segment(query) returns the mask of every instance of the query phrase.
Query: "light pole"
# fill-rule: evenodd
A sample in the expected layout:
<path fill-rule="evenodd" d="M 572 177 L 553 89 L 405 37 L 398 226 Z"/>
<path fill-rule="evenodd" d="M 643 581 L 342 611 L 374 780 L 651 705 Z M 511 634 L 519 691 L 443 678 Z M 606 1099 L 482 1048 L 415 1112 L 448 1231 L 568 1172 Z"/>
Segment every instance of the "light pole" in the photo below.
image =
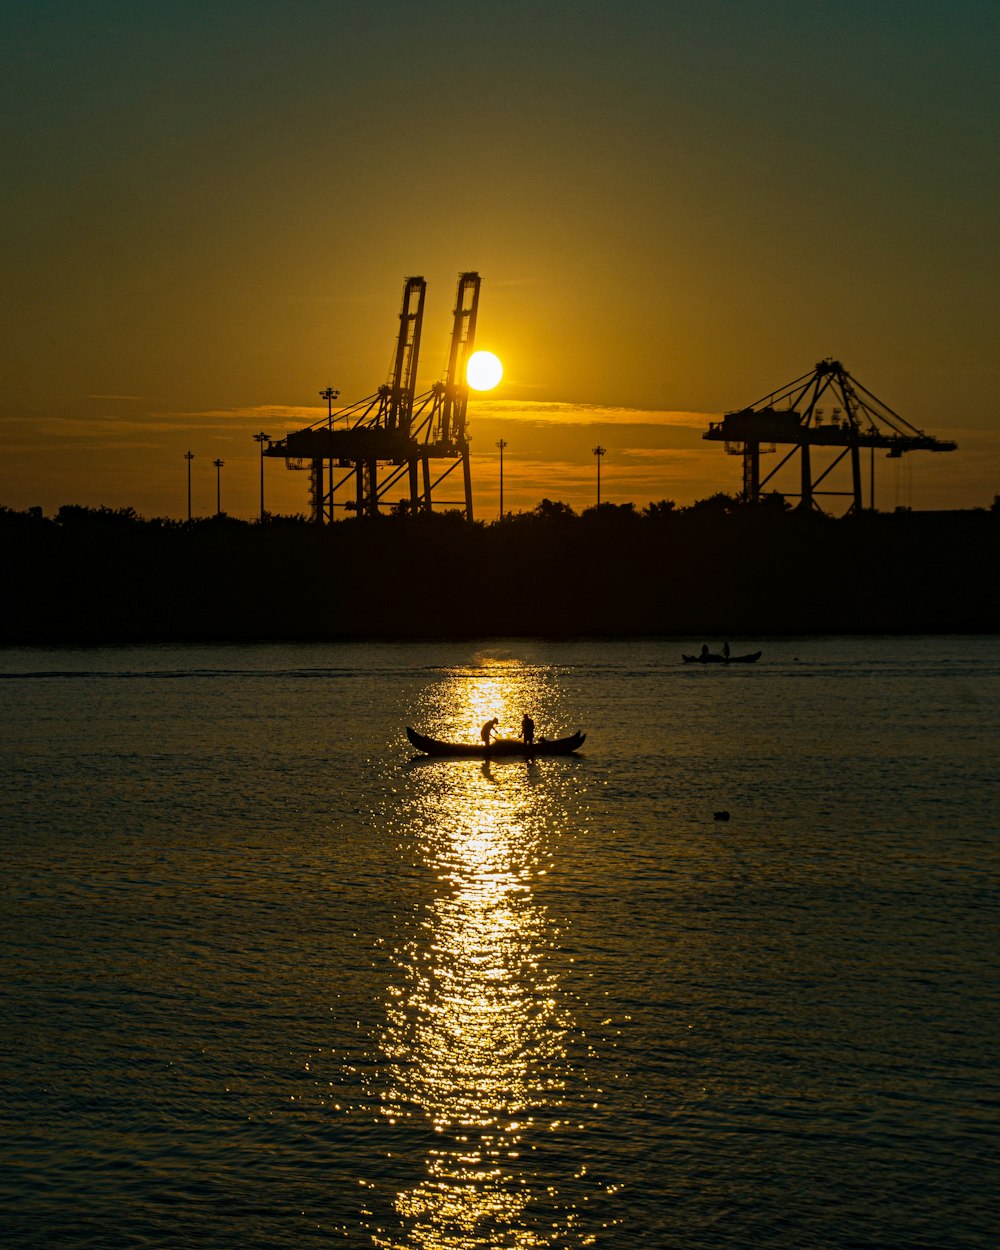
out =
<path fill-rule="evenodd" d="M 264 484 L 264 444 L 270 441 L 270 434 L 261 432 L 252 436 L 254 441 L 258 442 L 260 449 L 260 522 L 263 523 L 265 519 Z"/>
<path fill-rule="evenodd" d="M 333 401 L 339 396 L 340 391 L 328 385 L 324 390 L 320 392 L 320 397 L 326 399 L 328 408 L 328 431 L 332 434 L 333 427 L 332 408 Z M 328 461 L 327 469 L 328 473 L 330 506 L 329 511 L 329 520 L 332 524 L 334 518 L 334 505 L 333 494 L 334 490 L 333 471 L 333 461 L 332 454 Z M 320 500 L 320 509 L 322 512 L 322 500 Z"/>
<path fill-rule="evenodd" d="M 875 473 L 874 450 L 874 444 L 870 449 L 870 511 L 875 512 Z"/>
<path fill-rule="evenodd" d="M 320 397 L 327 400 L 328 408 L 328 428 L 332 430 L 332 403 L 340 394 L 339 390 L 329 386 L 320 392 Z"/>
<path fill-rule="evenodd" d="M 501 521 L 504 516 L 503 483 L 503 456 L 504 450 L 508 445 L 507 441 L 502 438 L 495 443 L 500 452 L 499 471 L 499 512 Z"/>
<path fill-rule="evenodd" d="M 184 454 L 184 458 L 187 462 L 187 518 L 190 523 L 192 518 L 191 501 L 191 462 L 194 458 L 193 453 L 189 450 Z"/>
<path fill-rule="evenodd" d="M 224 461 L 220 459 L 216 459 L 212 462 L 217 471 L 217 510 L 216 517 L 222 516 L 221 503 L 221 469 L 224 465 Z"/>
<path fill-rule="evenodd" d="M 593 453 L 597 459 L 597 507 L 600 508 L 601 498 L 601 462 L 602 458 L 606 453 L 606 448 L 600 445 L 593 448 Z"/>

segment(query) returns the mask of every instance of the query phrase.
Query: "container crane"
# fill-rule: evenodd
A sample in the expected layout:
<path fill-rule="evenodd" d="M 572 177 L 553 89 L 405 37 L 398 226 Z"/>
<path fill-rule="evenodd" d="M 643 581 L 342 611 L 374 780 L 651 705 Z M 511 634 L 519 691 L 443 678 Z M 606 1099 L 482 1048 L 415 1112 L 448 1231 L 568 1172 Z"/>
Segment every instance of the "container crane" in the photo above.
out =
<path fill-rule="evenodd" d="M 476 272 L 460 273 L 446 377 L 420 396 L 415 395 L 426 285 L 422 276 L 405 279 L 399 329 L 390 380 L 373 394 L 342 409 L 336 418 L 342 427 L 321 420 L 268 445 L 263 455 L 284 460 L 289 467 L 310 470 L 311 519 L 320 524 L 333 522 L 336 507 L 355 511 L 357 515 L 377 516 L 389 492 L 407 478 L 408 495 L 401 500 L 412 512 L 431 511 L 434 505 L 461 506 L 469 521 L 473 516 L 469 446 L 465 427 L 468 398 L 465 365 L 473 348 L 481 278 Z M 434 492 L 459 464 L 463 467 L 464 500 L 454 501 L 437 499 Z M 335 493 L 353 479 L 353 497 L 340 504 Z M 431 461 L 448 461 L 447 467 L 433 479 Z M 337 481 L 336 470 L 347 470 Z"/>
<path fill-rule="evenodd" d="M 871 449 L 870 507 L 874 508 L 874 449 L 885 449 L 891 459 L 916 450 L 939 452 L 956 450 L 956 442 L 936 439 L 911 425 L 852 377 L 838 360 L 825 359 L 812 370 L 743 409 L 725 414 L 722 421 L 711 423 L 703 439 L 726 442 L 726 453 L 743 456 L 743 484 L 741 497 L 744 502 L 759 502 L 763 489 L 797 453 L 800 459 L 798 502 L 803 509 L 817 507 L 816 495 L 844 495 L 852 500 L 848 511 L 859 512 L 863 510 L 861 448 Z M 834 491 L 817 489 L 845 457 L 851 458 L 851 491 Z M 791 448 L 762 480 L 760 474 L 760 454 L 774 452 L 777 444 L 788 444 Z M 818 476 L 814 476 L 812 454 L 814 449 L 829 449 L 837 454 Z M 819 406 L 821 401 L 834 407 L 829 411 Z M 781 491 L 794 498 L 797 492 Z"/>

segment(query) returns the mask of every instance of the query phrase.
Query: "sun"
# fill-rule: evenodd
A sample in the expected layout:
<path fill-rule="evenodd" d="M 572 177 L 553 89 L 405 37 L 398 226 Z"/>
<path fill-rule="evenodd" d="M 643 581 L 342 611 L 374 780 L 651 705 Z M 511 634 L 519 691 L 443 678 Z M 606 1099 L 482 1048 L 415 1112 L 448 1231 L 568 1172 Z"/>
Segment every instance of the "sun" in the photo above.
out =
<path fill-rule="evenodd" d="M 468 384 L 474 389 L 480 391 L 491 390 L 497 386 L 503 375 L 503 366 L 499 358 L 490 351 L 476 351 L 470 357 L 467 364 L 466 373 Z"/>

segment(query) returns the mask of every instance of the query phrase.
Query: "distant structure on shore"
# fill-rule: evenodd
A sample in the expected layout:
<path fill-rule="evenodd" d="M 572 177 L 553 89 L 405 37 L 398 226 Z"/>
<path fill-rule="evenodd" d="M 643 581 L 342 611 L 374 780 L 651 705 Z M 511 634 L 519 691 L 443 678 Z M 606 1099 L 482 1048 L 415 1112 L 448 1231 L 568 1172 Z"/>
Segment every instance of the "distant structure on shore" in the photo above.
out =
<path fill-rule="evenodd" d="M 334 522 L 337 508 L 362 518 L 390 508 L 415 514 L 439 507 L 460 508 L 469 522 L 474 518 L 467 419 L 469 388 L 465 370 L 474 348 L 481 282 L 477 271 L 459 274 L 445 377 L 418 397 L 416 387 L 426 286 L 422 276 L 405 278 L 394 359 L 389 379 L 372 394 L 335 412 L 332 401 L 340 394 L 330 386 L 320 394 L 329 401 L 327 417 L 261 446 L 261 458 L 283 459 L 289 468 L 309 472 L 309 519 L 320 525 Z M 875 508 L 875 449 L 882 449 L 895 460 L 912 451 L 953 451 L 958 444 L 930 436 L 913 426 L 849 374 L 838 360 L 828 358 L 800 377 L 709 426 L 703 439 L 724 442 L 727 454 L 743 456 L 741 502 L 758 503 L 777 474 L 797 455 L 799 462 L 798 491 L 782 486 L 779 494 L 798 500 L 801 509 L 820 509 L 819 497 L 842 496 L 850 500 L 847 512 L 864 511 L 862 449 L 869 449 L 868 508 Z M 850 490 L 820 489 L 845 458 L 850 465 Z M 461 498 L 442 499 L 438 490 L 459 466 L 463 473 Z M 762 479 L 761 456 L 776 451 L 779 445 L 790 448 Z M 821 467 L 814 464 L 815 453 L 830 453 Z M 600 464 L 598 460 L 598 502 L 600 506 Z"/>
<path fill-rule="evenodd" d="M 481 279 L 477 272 L 460 273 L 445 377 L 419 397 L 415 392 L 426 284 L 422 277 L 408 277 L 404 283 L 399 333 L 390 380 L 373 394 L 335 413 L 330 400 L 327 417 L 262 448 L 262 456 L 284 459 L 289 468 L 309 471 L 310 518 L 318 524 L 331 524 L 338 508 L 373 517 L 389 504 L 388 492 L 402 486 L 403 496 L 395 501 L 413 513 L 432 510 L 435 505 L 461 507 L 467 520 L 474 519 L 466 415 L 469 394 L 465 368 L 474 346 Z M 455 500 L 440 499 L 435 493 L 444 481 L 461 466 L 465 497 Z"/>
<path fill-rule="evenodd" d="M 775 390 L 748 407 L 725 415 L 722 421 L 712 423 L 702 438 L 725 442 L 727 454 L 743 456 L 742 501 L 759 502 L 763 489 L 796 454 L 800 462 L 799 491 L 781 490 L 781 494 L 799 499 L 801 508 L 817 508 L 817 495 L 845 495 L 852 500 L 848 512 L 863 511 L 861 449 L 870 449 L 869 507 L 874 509 L 874 449 L 885 449 L 891 459 L 916 450 L 939 452 L 956 450 L 957 443 L 935 439 L 912 426 L 853 378 L 838 360 L 828 359 L 818 363 L 813 371 Z M 851 491 L 819 490 L 820 485 L 845 457 L 850 457 Z M 760 474 L 760 455 L 774 452 L 780 443 L 791 448 L 762 480 Z M 834 459 L 814 477 L 813 448 L 834 452 Z M 820 408 L 821 401 L 834 407 Z"/>

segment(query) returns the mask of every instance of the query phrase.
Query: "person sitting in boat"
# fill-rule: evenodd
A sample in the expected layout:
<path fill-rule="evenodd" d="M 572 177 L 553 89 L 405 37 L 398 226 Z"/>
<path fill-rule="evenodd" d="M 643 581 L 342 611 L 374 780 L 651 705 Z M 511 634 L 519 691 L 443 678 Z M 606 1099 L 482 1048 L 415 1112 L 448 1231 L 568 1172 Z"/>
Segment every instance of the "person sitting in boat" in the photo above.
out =
<path fill-rule="evenodd" d="M 491 737 L 496 731 L 498 723 L 498 718 L 494 717 L 489 721 L 484 724 L 481 730 L 481 738 L 486 746 L 490 746 Z"/>
<path fill-rule="evenodd" d="M 529 715 L 525 714 L 522 719 L 521 733 L 520 735 L 528 746 L 532 745 L 534 741 L 535 726 L 533 720 Z"/>

